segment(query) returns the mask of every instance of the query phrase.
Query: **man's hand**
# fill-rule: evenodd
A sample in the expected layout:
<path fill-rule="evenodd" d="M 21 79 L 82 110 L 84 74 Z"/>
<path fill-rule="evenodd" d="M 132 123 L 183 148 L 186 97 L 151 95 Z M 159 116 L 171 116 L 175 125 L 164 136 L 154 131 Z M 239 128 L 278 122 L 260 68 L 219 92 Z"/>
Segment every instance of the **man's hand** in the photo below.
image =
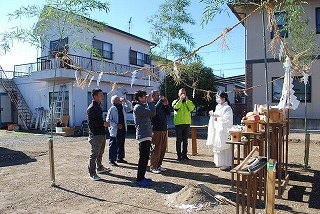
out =
<path fill-rule="evenodd" d="M 181 100 L 182 100 L 186 99 L 186 95 L 185 94 L 181 94 L 180 99 Z"/>
<path fill-rule="evenodd" d="M 120 129 L 124 128 L 123 127 L 121 124 L 117 124 L 117 128 Z"/>
<path fill-rule="evenodd" d="M 104 127 L 110 127 L 110 122 L 104 122 Z"/>
<path fill-rule="evenodd" d="M 163 105 L 168 105 L 169 103 L 167 99 L 168 98 L 163 97 Z"/>
<path fill-rule="evenodd" d="M 126 98 L 122 96 L 120 99 L 122 102 L 127 102 Z"/>
<path fill-rule="evenodd" d="M 147 97 L 147 102 L 152 102 L 152 94 L 148 94 Z"/>

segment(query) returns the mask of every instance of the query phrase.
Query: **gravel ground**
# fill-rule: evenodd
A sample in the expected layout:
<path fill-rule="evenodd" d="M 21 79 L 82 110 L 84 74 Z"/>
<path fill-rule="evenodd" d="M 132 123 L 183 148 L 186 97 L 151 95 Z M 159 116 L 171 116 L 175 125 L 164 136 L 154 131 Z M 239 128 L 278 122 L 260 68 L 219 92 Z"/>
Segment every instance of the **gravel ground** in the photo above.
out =
<path fill-rule="evenodd" d="M 152 178 L 155 182 L 151 187 L 145 188 L 137 187 L 135 183 L 138 157 L 138 147 L 136 142 L 133 138 L 133 134 L 129 134 L 126 143 L 126 159 L 129 163 L 114 167 L 109 173 L 102 175 L 103 180 L 96 182 L 89 179 L 87 173 L 87 162 L 90 148 L 86 137 L 70 137 L 54 136 L 54 148 L 56 187 L 50 187 L 50 176 L 48 142 L 49 135 L 18 132 L 11 132 L 0 129 L 0 213 L 136 213 L 187 213 L 191 212 L 202 213 L 235 213 L 235 207 L 228 204 L 212 204 L 201 210 L 181 208 L 172 205 L 168 199 L 177 193 L 186 186 L 191 185 L 196 186 L 200 183 L 220 195 L 234 202 L 237 194 L 230 190 L 230 173 L 221 171 L 213 166 L 213 156 L 205 145 L 205 139 L 198 139 L 198 155 L 190 157 L 190 161 L 177 163 L 175 151 L 175 137 L 169 137 L 169 146 L 163 165 L 168 170 L 161 174 L 153 174 L 147 171 L 146 176 Z M 304 134 L 294 133 L 290 136 L 289 151 L 289 165 L 290 181 L 281 199 L 276 199 L 275 213 L 319 213 L 320 205 L 317 198 L 320 193 L 320 167 L 319 158 L 320 134 L 311 134 L 310 157 L 309 161 L 311 168 L 306 171 L 302 169 L 304 154 Z M 106 148 L 104 159 L 107 166 L 108 148 Z M 261 206 L 255 213 L 266 213 Z M 191 144 L 188 150 L 191 151 Z"/>

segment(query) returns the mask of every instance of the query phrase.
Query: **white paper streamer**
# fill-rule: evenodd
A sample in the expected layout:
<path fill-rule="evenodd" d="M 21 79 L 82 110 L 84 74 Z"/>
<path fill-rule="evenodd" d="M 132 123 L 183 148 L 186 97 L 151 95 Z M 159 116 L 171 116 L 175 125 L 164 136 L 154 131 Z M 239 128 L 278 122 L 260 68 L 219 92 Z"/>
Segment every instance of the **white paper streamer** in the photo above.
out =
<path fill-rule="evenodd" d="M 305 72 L 303 72 L 303 80 L 305 85 L 309 84 L 308 83 L 308 80 L 309 74 L 308 74 Z"/>
<path fill-rule="evenodd" d="M 244 95 L 247 96 L 249 95 L 247 93 L 245 89 L 244 91 Z"/>
<path fill-rule="evenodd" d="M 193 92 L 192 97 L 195 98 L 195 90 L 196 92 L 195 88 L 193 88 Z"/>
<path fill-rule="evenodd" d="M 279 103 L 276 107 L 279 109 L 284 109 L 287 107 L 289 107 L 294 110 L 297 108 L 300 102 L 294 94 L 294 92 L 293 87 L 294 87 L 293 83 L 293 79 L 290 74 L 291 66 L 291 61 L 289 57 L 287 57 L 283 65 L 283 66 L 285 70 L 284 81 L 283 85 L 282 94 Z"/>
<path fill-rule="evenodd" d="M 281 60 L 284 55 L 284 45 L 282 41 L 281 42 L 280 44 L 279 57 L 280 62 Z"/>
<path fill-rule="evenodd" d="M 134 71 L 132 74 L 131 85 L 131 89 L 133 85 L 134 84 L 137 72 L 138 71 Z"/>
<path fill-rule="evenodd" d="M 178 67 L 178 62 L 176 61 L 174 61 L 174 70 L 173 68 L 174 72 L 174 73 L 177 79 L 181 79 L 180 78 Z"/>
<path fill-rule="evenodd" d="M 100 72 L 100 73 L 97 80 L 97 86 L 101 85 L 100 84 L 101 79 L 103 74 L 103 72 Z"/>
<path fill-rule="evenodd" d="M 76 70 L 74 74 L 75 74 L 76 83 L 78 80 L 78 71 Z"/>
<path fill-rule="evenodd" d="M 92 76 L 88 84 L 88 87 L 90 87 L 91 83 L 94 78 L 94 76 Z"/>

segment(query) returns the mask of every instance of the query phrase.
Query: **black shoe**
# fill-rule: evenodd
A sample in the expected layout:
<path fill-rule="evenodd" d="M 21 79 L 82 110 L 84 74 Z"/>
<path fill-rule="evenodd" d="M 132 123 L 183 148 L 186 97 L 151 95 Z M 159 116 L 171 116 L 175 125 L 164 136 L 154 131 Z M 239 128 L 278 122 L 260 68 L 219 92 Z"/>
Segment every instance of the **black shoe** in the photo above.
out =
<path fill-rule="evenodd" d="M 115 167 L 119 165 L 115 162 L 113 161 L 112 161 L 108 163 L 112 166 L 116 166 Z"/>
<path fill-rule="evenodd" d="M 180 157 L 179 155 L 177 158 L 178 161 L 181 161 L 182 159 L 181 155 Z"/>
<path fill-rule="evenodd" d="M 129 162 L 123 159 L 120 159 L 116 161 L 119 163 L 127 163 Z"/>
<path fill-rule="evenodd" d="M 101 167 L 97 169 L 97 173 L 102 174 L 107 173 L 105 172 L 111 171 L 109 167 L 107 167 L 101 166 Z"/>
<path fill-rule="evenodd" d="M 231 166 L 224 166 L 219 168 L 221 169 L 219 170 L 223 171 L 227 171 L 227 172 L 231 170 Z"/>
<path fill-rule="evenodd" d="M 186 156 L 182 156 L 182 159 L 185 160 L 190 160 L 190 158 Z"/>

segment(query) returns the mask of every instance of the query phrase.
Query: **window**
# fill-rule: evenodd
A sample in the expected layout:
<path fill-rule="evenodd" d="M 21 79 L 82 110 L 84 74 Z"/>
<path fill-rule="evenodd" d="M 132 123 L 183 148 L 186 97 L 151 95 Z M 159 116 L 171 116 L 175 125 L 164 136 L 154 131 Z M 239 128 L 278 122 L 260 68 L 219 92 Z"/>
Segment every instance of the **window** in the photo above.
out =
<path fill-rule="evenodd" d="M 104 97 L 104 99 L 102 103 L 101 104 L 102 110 L 103 112 L 107 112 L 108 111 L 107 104 L 107 93 L 103 93 Z M 91 103 L 93 98 L 92 99 L 91 92 L 88 92 L 88 105 Z"/>
<path fill-rule="evenodd" d="M 131 50 L 130 51 L 130 64 L 134 65 L 143 66 L 144 66 L 144 62 L 145 60 L 144 55 L 143 53 Z"/>
<path fill-rule="evenodd" d="M 320 33 L 320 8 L 316 8 L 316 33 Z"/>
<path fill-rule="evenodd" d="M 63 52 L 65 48 L 67 51 L 68 49 L 68 37 L 66 37 L 66 38 L 53 41 L 50 41 L 50 54 L 54 57 L 57 52 Z"/>
<path fill-rule="evenodd" d="M 300 77 L 294 77 L 293 82 L 293 86 L 294 84 L 293 90 L 295 91 L 294 94 L 300 102 L 301 101 L 305 101 L 305 86 L 303 81 L 301 81 L 302 76 L 298 76 Z M 279 102 L 282 94 L 282 91 L 284 79 L 279 79 L 281 80 L 276 80 L 276 81 L 272 83 L 272 102 Z M 311 77 L 309 77 L 308 83 L 306 86 L 306 94 L 307 102 L 311 102 Z M 272 80 L 277 79 L 277 77 L 273 77 Z"/>
<path fill-rule="evenodd" d="M 146 54 L 144 54 L 144 62 L 145 64 L 149 64 L 150 65 L 151 64 L 151 60 L 150 55 Z"/>
<path fill-rule="evenodd" d="M 277 23 L 277 24 L 281 37 L 286 38 L 288 38 L 288 32 L 285 28 L 286 20 L 285 13 L 281 12 L 283 13 L 275 13 L 275 19 Z M 271 34 L 271 40 L 274 36 L 274 31 L 272 31 Z"/>
<path fill-rule="evenodd" d="M 93 48 L 97 49 L 99 54 L 100 54 L 101 57 L 112 60 L 113 59 L 112 44 L 98 40 L 94 39 L 93 42 Z"/>

